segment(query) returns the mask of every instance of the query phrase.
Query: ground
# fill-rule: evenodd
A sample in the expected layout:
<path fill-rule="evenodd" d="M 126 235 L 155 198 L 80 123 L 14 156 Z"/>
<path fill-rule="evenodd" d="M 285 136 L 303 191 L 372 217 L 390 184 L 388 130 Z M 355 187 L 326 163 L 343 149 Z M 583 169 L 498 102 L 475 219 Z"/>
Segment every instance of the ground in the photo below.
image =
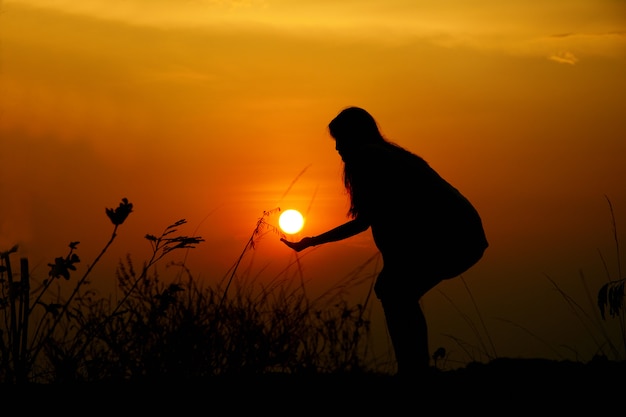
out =
<path fill-rule="evenodd" d="M 453 413 L 492 415 L 510 415 L 582 412 L 599 416 L 605 413 L 622 413 L 626 405 L 623 399 L 626 395 L 626 362 L 597 361 L 585 364 L 576 362 L 535 359 L 513 359 L 501 358 L 486 364 L 474 363 L 453 371 L 438 371 L 427 377 L 407 380 L 387 375 L 315 375 L 311 376 L 265 375 L 250 377 L 213 378 L 190 381 L 163 381 L 83 384 L 79 385 L 46 385 L 23 387 L 4 387 L 5 398 L 18 398 L 8 394 L 22 395 L 27 393 L 38 402 L 26 404 L 32 407 L 37 406 L 42 411 L 53 411 L 63 404 L 84 405 L 73 409 L 85 411 L 85 406 L 100 412 L 135 412 L 164 414 L 177 413 L 223 414 L 320 415 L 362 414 L 367 415 L 429 415 Z"/>

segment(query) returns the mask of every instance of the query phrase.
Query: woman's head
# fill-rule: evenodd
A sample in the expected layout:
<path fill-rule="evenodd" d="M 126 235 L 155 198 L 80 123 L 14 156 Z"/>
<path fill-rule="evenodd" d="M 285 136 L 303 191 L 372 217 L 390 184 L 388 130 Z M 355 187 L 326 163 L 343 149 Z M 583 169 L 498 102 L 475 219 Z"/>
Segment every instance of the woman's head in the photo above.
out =
<path fill-rule="evenodd" d="M 336 142 L 336 148 L 342 157 L 345 157 L 345 153 L 361 145 L 366 144 L 379 143 L 385 141 L 374 118 L 364 109 L 357 107 L 348 107 L 340 112 L 329 124 L 329 132 Z"/>
<path fill-rule="evenodd" d="M 341 111 L 328 125 L 330 135 L 335 139 L 337 151 L 340 155 L 344 163 L 343 176 L 344 184 L 350 196 L 351 206 L 348 213 L 350 217 L 355 217 L 364 209 L 363 202 L 369 192 L 370 184 L 364 183 L 363 173 L 375 172 L 380 173 L 387 168 L 378 161 L 376 156 L 383 152 L 389 156 L 400 157 L 411 153 L 410 152 L 383 137 L 375 120 L 366 110 L 358 107 L 348 107 Z M 364 145 L 376 145 L 374 150 L 369 146 L 365 149 Z M 365 176 L 371 178 L 370 174 Z"/>

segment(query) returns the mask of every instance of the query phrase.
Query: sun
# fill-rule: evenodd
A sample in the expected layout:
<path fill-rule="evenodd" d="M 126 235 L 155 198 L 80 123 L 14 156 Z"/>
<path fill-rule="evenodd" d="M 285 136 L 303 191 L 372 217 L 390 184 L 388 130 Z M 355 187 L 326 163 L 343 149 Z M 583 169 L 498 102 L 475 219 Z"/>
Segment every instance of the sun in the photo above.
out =
<path fill-rule="evenodd" d="M 304 219 L 301 213 L 294 209 L 289 209 L 282 212 L 279 218 L 279 226 L 285 233 L 290 234 L 294 234 L 300 231 L 304 224 Z"/>

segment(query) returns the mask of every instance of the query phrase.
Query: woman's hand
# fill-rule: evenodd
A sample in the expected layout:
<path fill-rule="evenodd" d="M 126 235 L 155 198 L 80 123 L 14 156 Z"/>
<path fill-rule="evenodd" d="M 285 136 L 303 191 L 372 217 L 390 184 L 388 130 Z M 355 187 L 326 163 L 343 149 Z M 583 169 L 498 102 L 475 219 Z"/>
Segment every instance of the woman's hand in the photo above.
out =
<path fill-rule="evenodd" d="M 288 241 L 284 238 L 279 239 L 289 247 L 299 252 L 309 247 L 314 245 L 313 240 L 314 239 L 310 237 L 306 237 L 300 240 L 301 241 L 295 242 Z"/>
<path fill-rule="evenodd" d="M 306 237 L 297 242 L 292 242 L 288 241 L 284 238 L 279 239 L 284 243 L 291 248 L 299 252 L 311 246 L 315 246 L 348 238 L 364 231 L 368 229 L 370 225 L 366 218 L 362 216 L 358 216 L 358 217 L 330 230 L 314 237 Z"/>

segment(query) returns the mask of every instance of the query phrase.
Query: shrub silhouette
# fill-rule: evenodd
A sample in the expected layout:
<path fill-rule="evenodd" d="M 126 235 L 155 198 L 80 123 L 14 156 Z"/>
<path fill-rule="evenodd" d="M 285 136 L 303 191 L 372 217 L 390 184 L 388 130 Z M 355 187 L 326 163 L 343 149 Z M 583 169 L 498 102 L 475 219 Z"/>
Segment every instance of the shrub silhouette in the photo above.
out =
<path fill-rule="evenodd" d="M 6 383 L 42 383 L 177 379 L 185 380 L 220 375 L 244 375 L 279 372 L 293 374 L 357 372 L 370 372 L 374 368 L 365 361 L 369 332 L 366 305 L 351 306 L 343 298 L 341 292 L 325 294 L 314 301 L 307 299 L 303 286 L 294 285 L 293 280 L 276 280 L 268 286 L 260 286 L 247 279 L 235 279 L 238 266 L 247 252 L 253 249 L 257 238 L 271 229 L 264 218 L 272 212 L 264 212 L 229 276 L 215 287 L 206 287 L 197 282 L 184 264 L 175 264 L 184 272 L 172 282 L 164 282 L 153 267 L 173 251 L 193 248 L 205 240 L 200 237 L 180 235 L 177 230 L 187 222 L 183 219 L 167 226 L 160 235 L 145 235 L 152 248 L 152 255 L 138 270 L 129 255 L 120 261 L 116 270 L 117 285 L 121 293 L 120 300 L 99 296 L 87 279 L 117 236 L 118 229 L 132 212 L 133 205 L 124 198 L 116 209 L 106 209 L 106 214 L 113 225 L 111 237 L 100 253 L 78 280 L 73 281 L 80 259 L 77 253 L 79 242 L 70 242 L 68 254 L 51 262 L 48 276 L 31 292 L 27 259 L 22 258 L 19 282 L 11 268 L 11 256 L 18 251 L 16 246 L 0 254 L 0 284 L 2 292 L 0 311 L 7 330 L 0 330 L 0 381 Z M 60 295 L 67 291 L 71 294 L 65 298 Z"/>

